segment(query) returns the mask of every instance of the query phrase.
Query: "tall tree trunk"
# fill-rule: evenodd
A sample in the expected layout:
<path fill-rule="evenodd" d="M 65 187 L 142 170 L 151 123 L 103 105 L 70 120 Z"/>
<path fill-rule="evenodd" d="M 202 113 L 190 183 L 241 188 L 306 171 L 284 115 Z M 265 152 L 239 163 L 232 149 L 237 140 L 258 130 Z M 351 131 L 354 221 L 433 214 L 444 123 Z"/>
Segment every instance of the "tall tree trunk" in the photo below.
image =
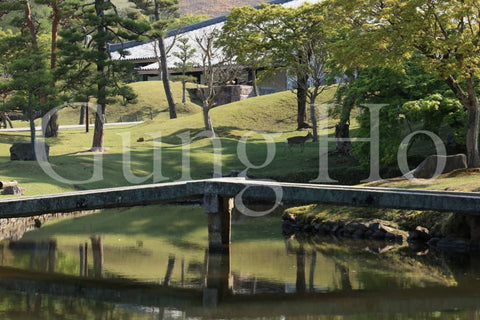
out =
<path fill-rule="evenodd" d="M 158 40 L 159 49 L 160 53 L 161 68 L 162 72 L 162 80 L 167 100 L 169 107 L 169 111 L 170 119 L 177 118 L 174 99 L 171 91 L 169 78 L 167 60 L 167 56 L 165 48 L 164 38 L 160 37 Z"/>
<path fill-rule="evenodd" d="M 82 103 L 80 109 L 79 125 L 83 125 L 85 120 L 85 103 Z"/>
<path fill-rule="evenodd" d="M 35 114 L 33 108 L 33 94 L 32 89 L 29 89 L 28 102 L 28 113 L 30 124 L 31 148 L 31 152 L 32 160 L 36 160 L 35 148 L 36 138 L 36 133 L 34 120 L 35 118 Z M 30 34 L 33 48 L 35 52 L 39 52 L 38 51 L 37 30 L 36 30 L 34 22 L 31 16 L 31 10 L 30 1 L 28 0 L 25 3 L 25 12 L 24 12 L 26 24 Z"/>
<path fill-rule="evenodd" d="M 186 81 L 184 80 L 182 80 L 182 103 L 185 104 L 186 102 Z M 185 74 L 182 75 L 185 77 Z"/>
<path fill-rule="evenodd" d="M 95 121 L 93 141 L 91 151 L 98 152 L 102 152 L 105 150 L 104 147 L 104 130 L 105 116 L 106 106 L 107 105 L 103 104 L 102 105 L 98 105 L 97 110 L 95 114 Z"/>
<path fill-rule="evenodd" d="M 308 77 L 304 74 L 297 74 L 297 130 L 305 128 L 310 128 L 310 125 L 306 122 L 307 118 L 306 107 L 307 99 L 308 81 Z"/>
<path fill-rule="evenodd" d="M 342 103 L 342 108 L 341 112 L 340 121 L 336 124 L 335 129 L 335 138 L 339 140 L 336 141 L 336 148 L 335 153 L 346 155 L 351 155 L 352 146 L 350 141 L 342 141 L 339 139 L 345 139 L 349 138 L 349 129 L 351 109 L 352 109 L 354 104 L 355 98 L 352 96 L 346 96 Z"/>
<path fill-rule="evenodd" d="M 85 129 L 87 134 L 89 132 L 90 116 L 89 107 L 89 103 L 87 102 L 85 106 Z M 88 97 L 87 100 L 88 102 Z"/>
<path fill-rule="evenodd" d="M 469 106 L 467 110 L 468 118 L 467 125 L 467 129 L 466 144 L 467 152 L 468 168 L 475 168 L 479 166 L 478 138 L 479 130 L 479 111 L 480 107 L 478 102 Z"/>
<path fill-rule="evenodd" d="M 28 103 L 28 114 L 30 129 L 31 152 L 31 158 L 32 160 L 36 160 L 35 146 L 36 142 L 36 134 L 35 121 L 34 123 L 35 117 L 35 113 L 32 106 L 33 93 L 32 90 L 29 90 Z"/>
<path fill-rule="evenodd" d="M 467 135 L 466 140 L 467 148 L 468 166 L 472 168 L 473 167 L 477 167 L 480 165 L 479 160 L 478 142 L 479 130 L 479 118 L 480 104 L 476 94 L 475 85 L 475 80 L 472 74 L 470 78 L 466 79 L 467 84 L 468 106 L 468 114 Z"/>
<path fill-rule="evenodd" d="M 32 44 L 35 50 L 36 52 L 38 48 L 37 30 L 35 26 L 35 24 L 31 16 L 32 11 L 31 10 L 30 0 L 25 1 L 25 19 L 28 30 L 32 39 Z"/>
<path fill-rule="evenodd" d="M 313 142 L 318 142 L 317 120 L 316 113 L 316 106 L 314 102 L 310 104 L 310 115 L 312 124 L 312 128 Z"/>
<path fill-rule="evenodd" d="M 53 17 L 51 33 L 51 60 L 50 58 L 51 70 L 52 70 L 56 69 L 57 61 L 57 49 L 58 33 L 58 29 L 60 22 L 60 15 L 58 5 L 58 0 L 55 0 L 52 5 Z"/>
<path fill-rule="evenodd" d="M 56 69 L 57 61 L 57 49 L 58 33 L 58 29 L 60 22 L 60 15 L 58 5 L 58 0 L 54 0 L 52 4 L 52 13 L 53 21 L 52 19 L 51 38 L 51 50 L 50 67 L 52 71 Z M 49 123 L 41 126 L 45 128 L 43 133 L 44 137 L 57 137 L 59 125 L 58 120 L 58 115 L 56 111 L 49 119 Z M 55 79 L 52 82 L 52 87 L 55 87 Z"/>
<path fill-rule="evenodd" d="M 450 75 L 446 80 L 447 83 L 456 96 L 467 111 L 467 127 L 466 140 L 467 156 L 468 168 L 474 168 L 480 166 L 479 159 L 478 143 L 479 127 L 480 104 L 476 95 L 475 82 L 473 75 L 465 80 L 467 87 L 467 92 L 465 92 L 455 79 Z"/>
<path fill-rule="evenodd" d="M 35 146 L 36 142 L 36 135 L 34 117 L 33 112 L 31 109 L 29 112 L 29 119 L 30 131 L 31 151 L 31 158 L 32 160 L 36 160 Z"/>
<path fill-rule="evenodd" d="M 169 255 L 168 261 L 167 268 L 164 280 L 164 286 L 170 286 L 170 284 L 172 276 L 176 258 L 175 259 L 175 255 Z"/>
<path fill-rule="evenodd" d="M 211 107 L 206 103 L 204 101 L 203 112 L 203 117 L 205 129 L 210 137 L 216 136 L 215 135 L 215 134 L 212 121 L 210 115 L 210 111 Z"/>
<path fill-rule="evenodd" d="M 252 69 L 252 84 L 255 97 L 256 96 L 260 96 L 260 93 L 257 84 L 257 74 L 256 69 Z"/>
<path fill-rule="evenodd" d="M 104 152 L 104 128 L 106 108 L 106 72 L 105 61 L 107 58 L 107 45 L 105 41 L 97 43 L 97 51 L 99 57 L 97 63 L 97 71 L 99 79 L 97 85 L 97 101 L 98 105 L 95 120 L 95 125 L 92 146 L 92 151 L 99 152 Z M 105 0 L 95 0 L 95 6 L 96 14 L 99 19 L 102 19 L 104 15 L 104 6 Z M 97 27 L 97 31 L 100 36 L 106 34 L 106 28 L 102 23 Z"/>

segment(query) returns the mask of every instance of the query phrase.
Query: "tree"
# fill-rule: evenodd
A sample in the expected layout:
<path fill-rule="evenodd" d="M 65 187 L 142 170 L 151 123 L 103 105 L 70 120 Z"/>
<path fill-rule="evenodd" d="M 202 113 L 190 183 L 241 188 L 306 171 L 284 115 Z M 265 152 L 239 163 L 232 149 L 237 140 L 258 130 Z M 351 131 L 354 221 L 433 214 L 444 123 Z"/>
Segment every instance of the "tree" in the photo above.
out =
<path fill-rule="evenodd" d="M 165 46 L 165 35 L 172 18 L 175 17 L 178 11 L 178 0 L 128 0 L 134 3 L 146 16 L 153 16 L 154 22 L 152 31 L 148 36 L 154 40 L 155 52 L 158 58 L 159 67 L 161 68 L 161 76 L 169 108 L 170 120 L 177 117 L 174 99 L 171 91 L 167 61 L 167 54 L 169 50 Z M 158 53 L 157 50 L 157 45 L 158 47 Z"/>
<path fill-rule="evenodd" d="M 46 5 L 52 8 L 50 17 L 51 27 L 51 39 L 50 62 L 50 68 L 53 75 L 57 65 L 57 46 L 59 30 L 62 23 L 64 23 L 71 18 L 75 6 L 79 4 L 80 0 L 35 0 L 36 3 Z M 58 137 L 58 115 L 56 111 L 49 117 L 42 118 L 42 130 L 45 137 Z M 56 87 L 56 80 L 53 76 L 51 86 Z M 46 99 L 52 99 L 52 97 L 46 97 Z"/>
<path fill-rule="evenodd" d="M 368 66 L 389 66 L 393 68 L 401 68 L 402 63 L 412 57 L 418 57 L 418 62 L 428 72 L 444 80 L 468 114 L 466 142 L 468 163 L 469 167 L 477 167 L 479 163 L 478 143 L 480 104 L 476 94 L 477 87 L 476 80 L 480 71 L 480 49 L 479 44 L 480 23 L 478 19 L 480 4 L 478 0 L 457 0 L 449 1 L 425 0 L 403 1 L 361 0 L 357 1 L 339 0 L 329 0 L 324 3 L 329 8 L 332 21 L 336 21 L 337 31 L 345 35 L 332 46 L 336 58 L 345 66 L 363 67 Z"/>
<path fill-rule="evenodd" d="M 144 21 L 135 21 L 126 17 L 122 17 L 118 15 L 116 8 L 110 0 L 96 0 L 92 3 L 88 3 L 79 7 L 82 27 L 81 29 L 75 24 L 63 32 L 62 44 L 58 43 L 65 57 L 62 61 L 63 66 L 60 70 L 67 72 L 64 76 L 68 79 L 73 79 L 85 74 L 94 64 L 95 68 L 94 74 L 87 77 L 88 82 L 84 82 L 85 88 L 79 88 L 83 91 L 89 93 L 96 98 L 97 108 L 92 146 L 91 151 L 104 152 L 104 125 L 106 118 L 106 109 L 111 97 L 115 96 L 121 88 L 121 79 L 127 74 L 133 72 L 133 66 L 128 62 L 117 60 L 112 60 L 108 48 L 108 43 L 115 41 L 136 40 L 150 29 L 149 25 Z M 122 55 L 126 54 L 125 50 L 119 50 Z M 93 44 L 94 51 L 91 49 L 89 44 Z M 68 82 L 75 85 L 76 81 Z M 76 67 L 70 68 L 71 64 Z M 70 90 L 76 89 L 71 86 Z M 80 62 L 83 66 L 79 67 Z"/>
<path fill-rule="evenodd" d="M 7 72 L 11 77 L 0 84 L 0 92 L 8 92 L 9 94 L 5 107 L 12 109 L 19 108 L 25 114 L 30 123 L 31 151 L 31 158 L 36 159 L 35 152 L 36 134 L 34 121 L 38 114 L 38 111 L 49 107 L 45 100 L 45 97 L 53 94 L 51 89 L 52 77 L 50 71 L 45 64 L 47 53 L 45 42 L 40 38 L 39 31 L 39 24 L 32 15 L 31 4 L 29 0 L 21 1 L 3 1 L 0 5 L 0 12 L 4 13 L 11 12 L 23 12 L 23 17 L 13 19 L 12 24 L 18 27 L 21 31 L 16 34 L 6 34 L 0 40 L 0 44 L 1 52 L 12 59 L 9 64 Z"/>
<path fill-rule="evenodd" d="M 202 60 L 202 70 L 205 81 L 206 88 L 199 88 L 203 103 L 203 117 L 205 129 L 211 137 L 215 136 L 214 129 L 210 115 L 210 111 L 214 106 L 216 98 L 219 96 L 225 86 L 238 76 L 242 67 L 234 62 L 232 57 L 225 54 L 225 50 L 217 42 L 220 30 L 216 28 L 212 30 L 206 31 L 196 37 L 195 40 L 199 47 Z"/>
<path fill-rule="evenodd" d="M 323 70 L 327 57 L 324 44 L 327 38 L 322 25 L 323 15 L 319 4 L 311 5 L 306 4 L 298 8 L 287 8 L 280 5 L 261 5 L 259 9 L 250 7 L 234 8 L 228 17 L 224 27 L 223 40 L 230 53 L 237 55 L 238 62 L 251 66 L 255 69 L 262 67 L 267 71 L 284 70 L 295 76 L 297 101 L 297 129 L 308 128 L 306 108 L 307 98 L 310 93 L 310 102 L 314 102 L 319 90 L 309 91 L 309 79 L 314 82 L 321 83 L 325 70 Z M 258 62 L 253 62 L 251 57 L 256 57 Z"/>
<path fill-rule="evenodd" d="M 444 82 L 427 73 L 412 60 L 405 63 L 401 71 L 385 67 L 371 67 L 359 70 L 355 80 L 342 87 L 342 92 L 345 102 L 340 105 L 343 109 L 345 103 L 351 106 L 360 106 L 366 104 L 384 104 L 379 113 L 379 156 L 380 164 L 385 168 L 394 167 L 397 161 L 397 154 L 399 146 L 405 136 L 417 130 L 427 130 L 436 134 L 442 139 L 447 146 L 447 150 L 455 153 L 464 152 L 465 140 L 462 136 L 465 132 L 460 124 L 467 118 L 459 103 Z M 416 134 L 409 146 L 408 155 L 414 162 L 418 163 L 427 155 L 436 151 L 428 138 Z M 371 154 L 369 143 L 355 143 L 353 149 L 362 164 L 369 166 Z M 371 116 L 367 107 L 358 118 L 359 125 L 358 136 L 366 136 L 370 135 Z"/>
<path fill-rule="evenodd" d="M 88 105 L 91 96 L 95 96 L 95 90 L 92 85 L 96 82 L 95 73 L 94 62 L 87 58 L 88 53 L 93 54 L 93 50 L 92 36 L 87 34 L 87 30 L 82 24 L 82 19 L 78 19 L 71 23 L 69 27 L 60 32 L 61 38 L 57 45 L 60 57 L 59 62 L 55 70 L 56 78 L 60 81 L 57 88 L 61 94 L 60 98 L 67 103 L 80 101 L 83 102 L 80 109 L 80 119 L 79 124 L 85 124 L 85 130 L 89 133 L 89 117 L 90 117 Z"/>
<path fill-rule="evenodd" d="M 286 18 L 284 23 L 285 27 L 285 34 L 289 35 L 287 41 L 292 52 L 296 52 L 296 57 L 291 60 L 287 60 L 288 69 L 294 71 L 303 81 L 297 81 L 298 89 L 305 93 L 310 106 L 310 110 L 313 132 L 313 142 L 318 141 L 316 115 L 316 98 L 323 92 L 327 78 L 332 78 L 332 72 L 328 67 L 329 53 L 327 49 L 327 45 L 330 41 L 328 32 L 324 25 L 325 14 L 321 5 L 317 4 L 316 5 L 306 4 L 292 11 L 291 16 Z M 290 59 L 294 56 L 290 55 Z"/>
<path fill-rule="evenodd" d="M 186 104 L 186 82 L 193 81 L 197 78 L 191 76 L 187 76 L 186 73 L 195 65 L 190 61 L 195 54 L 196 49 L 191 46 L 188 42 L 190 38 L 184 37 L 178 39 L 179 43 L 177 46 L 179 50 L 178 52 L 173 52 L 173 55 L 178 58 L 180 62 L 175 62 L 174 64 L 176 68 L 182 75 L 175 78 L 181 81 L 182 85 L 182 103 Z"/>

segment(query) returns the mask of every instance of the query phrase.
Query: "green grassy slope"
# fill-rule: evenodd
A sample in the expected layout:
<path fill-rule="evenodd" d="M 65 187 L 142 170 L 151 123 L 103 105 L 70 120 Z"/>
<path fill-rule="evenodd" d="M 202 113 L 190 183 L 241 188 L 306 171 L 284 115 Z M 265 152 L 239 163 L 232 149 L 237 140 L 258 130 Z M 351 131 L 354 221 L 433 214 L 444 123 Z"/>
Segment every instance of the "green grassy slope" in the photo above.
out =
<path fill-rule="evenodd" d="M 61 131 L 59 137 L 46 139 L 50 146 L 50 165 L 52 170 L 66 181 L 45 174 L 37 162 L 18 162 L 9 160 L 9 149 L 12 142 L 29 140 L 28 132 L 0 132 L 0 180 L 16 180 L 25 187 L 28 195 L 72 190 L 108 187 L 192 178 L 197 179 L 211 177 L 213 156 L 212 140 L 199 136 L 187 145 L 182 145 L 182 139 L 192 139 L 203 131 L 203 122 L 200 108 L 189 100 L 177 119 L 169 120 L 161 82 L 143 82 L 132 84 L 138 95 L 138 104 L 123 106 L 119 104 L 108 106 L 108 118 L 116 120 L 136 112 L 144 111 L 147 105 L 153 108 L 155 113 L 153 120 L 146 120 L 142 125 L 106 128 L 105 143 L 108 152 L 96 155 L 89 152 L 92 139 L 92 129 L 89 134 L 80 129 Z M 287 137 L 295 135 L 305 135 L 306 131 L 300 132 L 296 131 L 296 108 L 295 95 L 289 91 L 272 95 L 252 98 L 247 100 L 214 108 L 211 113 L 221 147 L 219 151 L 222 155 L 222 171 L 227 173 L 231 170 L 242 170 L 248 167 L 256 168 L 247 171 L 251 175 L 282 180 L 303 181 L 315 178 L 318 170 L 318 145 L 308 142 L 303 153 L 298 147 L 287 151 L 284 141 Z M 149 177 L 153 170 L 153 153 L 154 137 L 158 137 L 156 142 L 161 148 L 161 168 L 155 169 L 156 176 Z M 75 123 L 78 118 L 78 111 L 67 107 L 60 115 L 60 124 Z M 101 158 L 102 164 L 98 179 L 93 179 L 94 168 L 93 161 L 94 157 Z M 335 88 L 327 89 L 318 103 L 329 101 L 333 96 Z M 172 88 L 179 102 L 180 88 L 179 83 L 174 83 Z M 184 164 L 187 148 L 190 152 L 190 166 Z M 273 155 L 271 163 L 264 166 L 268 151 Z M 271 139 L 270 152 L 265 139 Z M 128 162 L 124 154 L 129 154 L 132 159 Z M 242 141 L 242 137 L 246 137 L 246 148 Z M 138 138 L 143 138 L 145 142 L 137 142 Z"/>
<path fill-rule="evenodd" d="M 93 129 L 88 134 L 81 130 L 62 130 L 58 138 L 49 138 L 51 168 L 59 177 L 48 176 L 38 163 L 10 161 L 9 148 L 13 142 L 29 140 L 29 132 L 0 132 L 0 180 L 16 180 L 27 189 L 27 195 L 127 185 L 132 184 L 208 178 L 212 176 L 214 153 L 211 140 L 202 136 L 203 126 L 201 108 L 190 99 L 185 105 L 178 104 L 179 118 L 169 120 L 161 81 L 131 83 L 138 96 L 137 103 L 124 106 L 120 104 L 109 105 L 107 109 L 109 121 L 132 120 L 126 118 L 143 113 L 144 124 L 119 127 L 107 127 L 105 135 L 106 153 L 94 155 L 90 151 Z M 288 136 L 305 135 L 307 131 L 296 131 L 296 101 L 293 92 L 284 92 L 270 95 L 252 98 L 212 109 L 211 114 L 214 126 L 219 139 L 216 143 L 220 146 L 217 150 L 222 156 L 222 173 L 249 168 L 248 175 L 284 181 L 305 182 L 317 178 L 320 164 L 318 145 L 308 141 L 303 152 L 298 148 L 287 149 L 284 142 Z M 357 183 L 369 175 L 350 157 L 329 156 L 329 176 L 343 183 Z M 475 178 L 469 178 L 473 174 L 425 183 L 396 182 L 395 186 L 445 189 L 462 184 L 459 190 L 480 190 L 480 186 Z M 76 124 L 79 109 L 65 108 L 60 115 L 60 124 Z M 336 87 L 327 88 L 319 100 L 319 104 L 331 101 Z M 151 176 L 153 169 L 154 144 L 161 149 L 161 155 L 157 153 L 161 166 L 156 166 L 155 175 Z M 93 160 L 95 156 L 103 162 L 95 180 L 92 175 L 94 171 Z M 180 83 L 172 83 L 176 101 L 180 100 Z M 328 119 L 327 132 L 331 135 L 336 119 Z M 325 137 L 325 128 L 320 128 L 320 138 Z M 352 121 L 352 136 L 355 136 L 355 121 Z M 154 120 L 149 120 L 151 111 Z M 141 137 L 145 142 L 137 142 Z M 395 183 L 390 181 L 386 186 Z M 188 143 L 183 145 L 185 138 Z"/>

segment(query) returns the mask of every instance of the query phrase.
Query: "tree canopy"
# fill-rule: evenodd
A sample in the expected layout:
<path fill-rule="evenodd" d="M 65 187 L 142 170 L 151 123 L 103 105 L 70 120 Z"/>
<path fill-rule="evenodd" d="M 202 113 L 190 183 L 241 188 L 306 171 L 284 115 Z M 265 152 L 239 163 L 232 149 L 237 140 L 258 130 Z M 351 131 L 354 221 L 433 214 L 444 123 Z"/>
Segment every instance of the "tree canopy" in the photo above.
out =
<path fill-rule="evenodd" d="M 309 127 L 306 123 L 306 97 L 310 95 L 310 103 L 315 103 L 315 99 L 318 94 L 318 89 L 323 82 L 326 69 L 326 63 L 328 56 L 325 46 L 328 40 L 328 34 L 325 28 L 323 8 L 320 4 L 306 4 L 296 8 L 289 8 L 279 5 L 268 5 L 261 5 L 259 9 L 251 7 L 234 8 L 228 17 L 223 30 L 222 41 L 232 55 L 235 55 L 238 62 L 254 69 L 262 68 L 267 75 L 269 71 L 282 69 L 288 71 L 295 78 L 298 104 L 297 109 L 297 120 L 298 128 Z M 309 92 L 309 85 L 313 85 L 315 89 Z"/>
<path fill-rule="evenodd" d="M 149 24 L 143 20 L 135 21 L 127 17 L 121 17 L 112 2 L 108 0 L 95 0 L 94 3 L 85 4 L 79 7 L 77 23 L 71 25 L 62 32 L 62 38 L 59 44 L 62 57 L 59 64 L 59 72 L 64 72 L 63 76 L 66 82 L 71 84 L 70 91 L 78 90 L 87 96 L 91 95 L 95 97 L 98 105 L 96 115 L 94 135 L 92 145 L 92 151 L 104 151 L 103 139 L 106 107 L 111 97 L 122 91 L 121 86 L 124 75 L 134 71 L 130 63 L 111 59 L 107 44 L 114 42 L 121 42 L 125 40 L 136 40 L 150 29 Z M 124 55 L 126 51 L 120 50 Z M 95 70 L 92 74 L 92 66 Z"/>
<path fill-rule="evenodd" d="M 477 88 L 476 81 L 480 71 L 480 49 L 479 45 L 480 23 L 479 18 L 480 0 L 417 0 L 405 1 L 361 0 L 357 1 L 341 0 L 327 0 L 323 4 L 328 7 L 330 22 L 336 26 L 338 40 L 333 43 L 331 47 L 337 60 L 347 67 L 386 66 L 401 69 L 403 62 L 413 57 L 426 71 L 445 81 L 467 112 L 468 116 L 466 140 L 469 167 L 479 166 L 478 141 L 480 105 L 476 93 Z"/>

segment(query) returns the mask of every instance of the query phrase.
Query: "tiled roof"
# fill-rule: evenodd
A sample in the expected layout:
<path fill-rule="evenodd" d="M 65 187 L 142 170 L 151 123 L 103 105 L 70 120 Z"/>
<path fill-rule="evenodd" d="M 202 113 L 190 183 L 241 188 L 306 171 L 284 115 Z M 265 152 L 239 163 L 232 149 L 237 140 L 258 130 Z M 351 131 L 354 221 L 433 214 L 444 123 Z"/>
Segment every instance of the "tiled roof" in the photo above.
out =
<path fill-rule="evenodd" d="M 157 62 L 156 62 L 143 66 L 136 68 L 136 70 L 141 71 L 152 71 L 159 70 L 159 63 Z"/>
<path fill-rule="evenodd" d="M 190 39 L 190 45 L 197 50 L 196 55 L 190 60 L 196 65 L 201 65 L 201 51 L 195 39 L 211 32 L 215 29 L 221 29 L 228 15 L 224 15 L 187 26 L 180 29 L 174 30 L 168 33 L 165 39 L 165 46 L 169 48 L 176 37 L 186 37 Z M 130 47 L 131 43 L 128 44 L 128 48 L 126 44 L 124 44 L 124 48 L 126 48 L 129 53 L 127 56 L 121 57 L 118 52 L 112 52 L 111 54 L 113 59 L 123 59 L 133 61 L 147 61 L 154 62 L 159 53 L 155 53 L 154 41 L 149 41 L 151 42 L 142 43 Z M 323 0 L 274 0 L 267 3 L 272 4 L 280 4 L 287 7 L 297 7 L 305 3 L 316 3 Z M 171 68 L 177 59 L 172 53 L 179 50 L 175 45 L 171 50 L 168 59 Z M 111 48 L 122 48 L 118 44 Z"/>

